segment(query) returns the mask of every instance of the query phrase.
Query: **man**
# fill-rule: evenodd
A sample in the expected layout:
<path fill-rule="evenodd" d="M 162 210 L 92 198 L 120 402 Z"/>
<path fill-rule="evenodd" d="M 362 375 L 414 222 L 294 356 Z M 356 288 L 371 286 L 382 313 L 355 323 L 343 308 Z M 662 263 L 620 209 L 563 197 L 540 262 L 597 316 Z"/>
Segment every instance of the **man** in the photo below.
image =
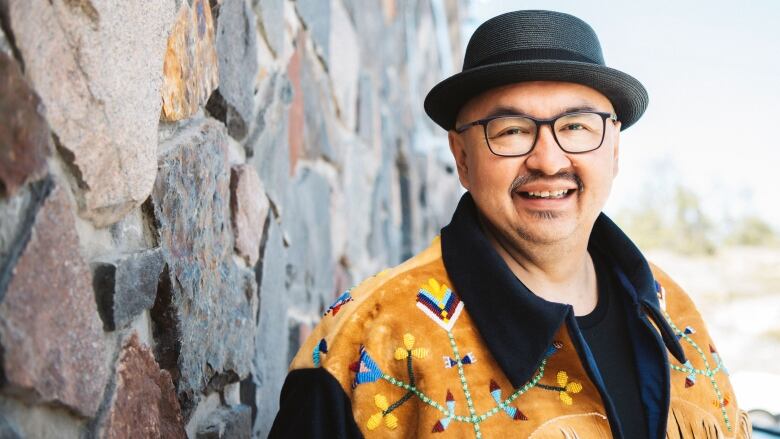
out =
<path fill-rule="evenodd" d="M 271 437 L 440 437 L 671 438 L 750 437 L 750 423 L 739 409 L 725 369 L 700 316 L 686 294 L 660 270 L 649 265 L 631 241 L 601 212 L 618 169 L 619 134 L 642 116 L 648 101 L 644 87 L 633 77 L 605 66 L 597 36 L 587 24 L 571 15 L 546 11 L 519 11 L 495 17 L 478 28 L 468 44 L 463 71 L 441 82 L 429 92 L 424 105 L 429 116 L 447 131 L 461 184 L 467 189 L 451 221 L 429 248 L 396 268 L 371 278 L 339 297 L 292 363 Z"/>

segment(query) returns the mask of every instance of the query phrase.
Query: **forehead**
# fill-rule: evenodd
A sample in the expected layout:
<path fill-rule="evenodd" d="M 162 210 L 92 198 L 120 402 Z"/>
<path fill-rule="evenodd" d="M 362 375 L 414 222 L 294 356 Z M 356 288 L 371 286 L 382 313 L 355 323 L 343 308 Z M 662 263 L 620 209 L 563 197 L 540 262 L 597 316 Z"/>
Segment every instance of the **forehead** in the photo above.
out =
<path fill-rule="evenodd" d="M 461 123 L 481 118 L 495 112 L 496 109 L 512 109 L 516 112 L 542 118 L 547 118 L 574 109 L 589 108 L 595 110 L 609 112 L 614 111 L 611 102 L 600 92 L 590 87 L 576 83 L 552 81 L 534 81 L 509 84 L 488 90 L 470 99 L 460 110 L 457 120 Z"/>

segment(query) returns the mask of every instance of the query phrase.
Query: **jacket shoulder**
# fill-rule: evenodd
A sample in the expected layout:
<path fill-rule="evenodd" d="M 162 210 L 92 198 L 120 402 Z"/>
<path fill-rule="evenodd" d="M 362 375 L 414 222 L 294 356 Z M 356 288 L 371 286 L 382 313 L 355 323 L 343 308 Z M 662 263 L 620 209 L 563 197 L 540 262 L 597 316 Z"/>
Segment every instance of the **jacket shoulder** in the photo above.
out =
<path fill-rule="evenodd" d="M 371 342 L 368 338 L 380 334 L 384 331 L 375 327 L 377 320 L 391 318 L 404 318 L 398 312 L 396 304 L 409 302 L 407 296 L 414 293 L 421 282 L 425 282 L 429 277 L 445 275 L 441 255 L 440 239 L 436 237 L 429 247 L 396 267 L 384 270 L 364 280 L 356 286 L 344 292 L 328 307 L 319 323 L 315 327 L 294 358 L 290 366 L 290 370 L 322 367 L 332 374 L 341 384 L 345 391 L 349 391 L 363 347 Z"/>

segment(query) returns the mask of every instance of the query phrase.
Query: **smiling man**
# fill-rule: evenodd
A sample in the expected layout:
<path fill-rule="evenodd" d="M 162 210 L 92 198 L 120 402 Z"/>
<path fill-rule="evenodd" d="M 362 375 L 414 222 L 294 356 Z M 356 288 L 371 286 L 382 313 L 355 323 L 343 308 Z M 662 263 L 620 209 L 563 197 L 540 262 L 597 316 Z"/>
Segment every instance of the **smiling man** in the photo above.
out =
<path fill-rule="evenodd" d="M 634 77 L 605 66 L 594 30 L 576 17 L 551 11 L 519 11 L 495 17 L 478 28 L 467 46 L 463 71 L 439 83 L 426 97 L 425 108 L 429 116 L 447 131 L 460 180 L 466 191 L 451 221 L 428 249 L 397 267 L 374 276 L 339 297 L 293 361 L 271 437 L 421 437 L 660 438 L 750 437 L 750 423 L 738 406 L 724 366 L 696 308 L 682 290 L 660 270 L 650 265 L 626 235 L 601 212 L 618 171 L 620 132 L 639 120 L 648 103 L 645 89 Z"/>

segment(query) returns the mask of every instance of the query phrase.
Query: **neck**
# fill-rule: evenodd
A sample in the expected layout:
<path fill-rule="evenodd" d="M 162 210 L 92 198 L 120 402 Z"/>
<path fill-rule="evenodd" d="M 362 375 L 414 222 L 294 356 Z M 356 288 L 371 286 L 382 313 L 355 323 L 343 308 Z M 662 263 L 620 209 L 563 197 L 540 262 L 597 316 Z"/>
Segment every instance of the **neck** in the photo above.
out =
<path fill-rule="evenodd" d="M 548 301 L 569 304 L 574 307 L 575 315 L 584 315 L 590 313 L 596 306 L 598 297 L 595 270 L 592 260 L 587 250 L 588 241 L 587 237 L 566 239 L 555 243 L 542 243 L 530 242 L 520 238 L 512 239 L 493 227 L 480 214 L 480 223 L 490 242 L 514 274 L 534 294 Z"/>

